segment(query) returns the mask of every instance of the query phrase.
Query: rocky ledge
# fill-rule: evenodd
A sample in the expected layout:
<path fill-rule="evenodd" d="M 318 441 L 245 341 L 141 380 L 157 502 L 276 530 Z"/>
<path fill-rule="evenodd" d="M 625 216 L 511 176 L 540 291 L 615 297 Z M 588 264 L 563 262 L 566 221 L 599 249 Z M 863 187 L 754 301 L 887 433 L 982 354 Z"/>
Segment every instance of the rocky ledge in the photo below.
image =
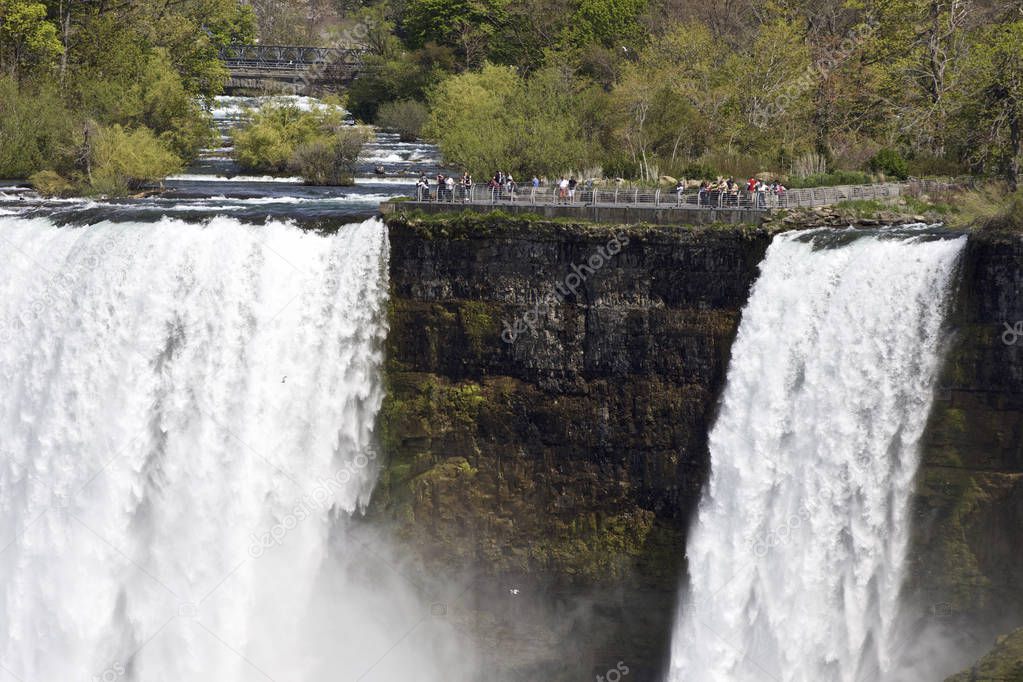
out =
<path fill-rule="evenodd" d="M 493 679 L 577 680 L 602 674 L 623 660 L 636 680 L 658 680 L 667 653 L 678 587 L 684 578 L 684 538 L 709 465 L 706 440 L 742 308 L 773 232 L 821 225 L 820 211 L 760 227 L 613 226 L 502 215 L 389 216 L 391 303 L 386 372 L 388 390 L 379 425 L 388 461 L 370 507 L 371 518 L 391 524 L 404 543 L 417 551 L 425 572 L 473 573 L 473 587 L 446 610 L 484 645 Z M 1023 394 L 1023 241 L 1019 236 L 981 233 L 970 238 L 952 323 L 956 330 L 926 437 L 916 499 L 910 592 L 928 619 L 959 635 L 961 655 L 981 656 L 996 636 L 1023 624 Z M 1002 335 L 1019 321 L 1022 334 L 1009 345 Z M 869 221 L 921 222 L 873 215 Z"/>

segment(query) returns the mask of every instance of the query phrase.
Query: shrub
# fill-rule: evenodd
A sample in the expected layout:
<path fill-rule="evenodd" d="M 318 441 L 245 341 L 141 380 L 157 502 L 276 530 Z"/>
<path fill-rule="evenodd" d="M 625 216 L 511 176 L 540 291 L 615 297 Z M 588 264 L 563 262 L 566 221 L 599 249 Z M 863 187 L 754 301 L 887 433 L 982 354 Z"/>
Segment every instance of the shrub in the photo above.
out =
<path fill-rule="evenodd" d="M 691 163 L 683 168 L 680 177 L 684 177 L 688 180 L 714 180 L 718 175 L 717 171 L 709 165 L 702 163 Z"/>
<path fill-rule="evenodd" d="M 331 134 L 317 137 L 296 147 L 289 161 L 289 166 L 292 171 L 300 175 L 309 183 L 317 185 L 352 185 L 355 166 L 363 145 L 371 136 L 370 130 L 361 126 L 341 128 Z"/>
<path fill-rule="evenodd" d="M 0 76 L 0 178 L 25 178 L 49 166 L 64 150 L 72 145 L 75 127 L 74 118 L 61 101 L 56 89 L 42 89 L 34 91 L 19 86 L 13 78 Z"/>
<path fill-rule="evenodd" d="M 171 152 L 164 143 L 159 140 L 152 131 L 144 127 L 128 131 L 116 125 L 108 128 L 96 127 L 87 138 L 86 144 L 89 163 L 84 180 L 92 192 L 111 195 L 123 195 L 146 184 L 160 181 L 167 176 L 180 170 L 182 166 L 181 159 Z"/>
<path fill-rule="evenodd" d="M 791 177 L 787 186 L 791 188 L 826 187 L 828 186 L 870 184 L 874 180 L 869 174 L 858 171 L 835 171 L 830 173 L 818 174 L 802 177 Z"/>
<path fill-rule="evenodd" d="M 619 154 L 606 158 L 602 164 L 603 177 L 610 178 L 637 179 L 640 174 L 639 164 L 629 157 L 623 154 Z"/>
<path fill-rule="evenodd" d="M 398 133 L 402 141 L 409 142 L 416 140 L 420 135 L 422 129 L 429 115 L 426 105 L 415 100 L 403 100 L 396 102 L 390 102 L 382 104 L 377 111 L 377 125 L 386 130 Z"/>
<path fill-rule="evenodd" d="M 904 180 L 908 177 L 908 164 L 906 160 L 894 150 L 885 148 L 878 151 L 868 162 L 868 168 L 871 172 L 878 173 L 883 173 L 887 176 Z"/>
<path fill-rule="evenodd" d="M 320 106 L 304 112 L 291 103 L 269 103 L 253 116 L 249 124 L 236 131 L 234 137 L 236 159 L 243 168 L 256 171 L 274 173 L 290 172 L 299 174 L 309 183 L 321 185 L 351 184 L 357 159 L 363 145 L 371 136 L 369 129 L 361 126 L 350 126 L 345 123 L 343 110 L 336 106 Z"/>
<path fill-rule="evenodd" d="M 187 91 L 181 77 L 170 62 L 164 50 L 159 50 L 149 59 L 149 67 L 146 71 L 141 96 L 141 123 L 155 132 L 175 153 L 184 158 L 194 158 L 202 147 L 207 146 L 215 139 L 212 117 L 203 110 L 197 98 Z"/>
<path fill-rule="evenodd" d="M 68 180 L 55 171 L 51 170 L 43 170 L 35 173 L 30 176 L 29 180 L 33 188 L 39 193 L 45 196 L 53 196 L 60 197 L 72 195 L 75 190 L 75 186 Z"/>

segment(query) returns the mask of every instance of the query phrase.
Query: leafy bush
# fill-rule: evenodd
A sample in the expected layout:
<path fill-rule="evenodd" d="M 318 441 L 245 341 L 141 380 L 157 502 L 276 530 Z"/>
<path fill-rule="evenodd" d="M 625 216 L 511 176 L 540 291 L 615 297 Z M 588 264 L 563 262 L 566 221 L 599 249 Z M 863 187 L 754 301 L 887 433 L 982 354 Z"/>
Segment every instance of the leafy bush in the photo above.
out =
<path fill-rule="evenodd" d="M 594 147 L 587 142 L 578 121 L 572 76 L 554 68 L 545 69 L 525 79 L 512 68 L 487 65 L 479 72 L 467 72 L 447 79 L 430 92 L 430 119 L 424 129 L 425 136 L 435 140 L 448 161 L 478 176 L 488 176 L 498 170 L 504 170 L 521 179 L 533 175 L 555 175 L 588 165 Z"/>
<path fill-rule="evenodd" d="M 37 90 L 22 88 L 11 77 L 0 77 L 0 178 L 25 178 L 47 167 L 66 148 L 71 146 L 74 135 L 74 118 L 62 102 L 55 88 L 45 88 Z"/>
<path fill-rule="evenodd" d="M 871 184 L 874 180 L 869 174 L 858 171 L 835 171 L 830 173 L 813 175 L 802 177 L 793 177 L 789 179 L 788 186 L 792 188 L 827 187 L 829 186 Z"/>
<path fill-rule="evenodd" d="M 299 145 L 292 153 L 289 162 L 292 171 L 302 176 L 307 182 L 317 185 L 352 185 L 356 162 L 362 147 L 371 137 L 370 131 L 363 127 L 344 127 L 331 134 L 320 136 Z"/>
<path fill-rule="evenodd" d="M 117 125 L 107 128 L 99 127 L 87 138 L 86 145 L 90 160 L 84 179 L 93 193 L 113 195 L 122 195 L 150 183 L 157 182 L 181 169 L 182 162 L 152 131 L 145 127 L 130 131 Z"/>
<path fill-rule="evenodd" d="M 43 170 L 35 173 L 30 176 L 29 180 L 33 188 L 39 193 L 45 196 L 51 196 L 62 197 L 72 195 L 75 190 L 75 186 L 68 180 L 55 171 L 51 170 Z"/>
<path fill-rule="evenodd" d="M 683 168 L 680 176 L 690 180 L 712 180 L 718 177 L 717 171 L 709 165 L 702 163 L 691 163 Z"/>
<path fill-rule="evenodd" d="M 894 150 L 885 148 L 878 151 L 868 162 L 868 169 L 875 173 L 884 173 L 886 176 L 904 180 L 908 177 L 908 164 L 906 160 Z"/>
<path fill-rule="evenodd" d="M 298 146 L 309 142 L 325 133 L 328 127 L 339 127 L 344 124 L 342 112 L 334 107 L 317 107 L 310 111 L 303 111 L 293 104 L 286 102 L 270 102 L 254 113 L 249 123 L 235 130 L 233 136 L 236 159 L 244 169 L 272 173 L 287 172 L 292 154 Z"/>
<path fill-rule="evenodd" d="M 343 110 L 334 106 L 318 106 L 309 111 L 302 111 L 291 103 L 269 103 L 254 115 L 249 123 L 233 133 L 236 159 L 243 168 L 257 172 L 278 173 L 290 172 L 297 173 L 312 184 L 327 185 L 350 184 L 360 150 L 370 136 L 368 129 L 360 126 L 350 126 L 345 123 Z"/>
<path fill-rule="evenodd" d="M 606 158 L 602 164 L 603 177 L 610 178 L 637 179 L 640 174 L 640 168 L 638 163 L 628 156 L 623 154 L 619 154 Z"/>
<path fill-rule="evenodd" d="M 382 104 L 377 111 L 377 125 L 385 130 L 398 133 L 402 142 L 412 142 L 418 138 L 429 115 L 426 105 L 415 100 L 403 100 L 396 102 L 390 102 Z"/>
<path fill-rule="evenodd" d="M 200 105 L 196 98 L 187 91 L 181 77 L 174 68 L 164 50 L 158 50 L 150 59 L 140 97 L 140 115 L 135 119 L 154 131 L 175 153 L 185 158 L 194 157 L 202 147 L 210 145 L 215 138 L 212 118 Z"/>

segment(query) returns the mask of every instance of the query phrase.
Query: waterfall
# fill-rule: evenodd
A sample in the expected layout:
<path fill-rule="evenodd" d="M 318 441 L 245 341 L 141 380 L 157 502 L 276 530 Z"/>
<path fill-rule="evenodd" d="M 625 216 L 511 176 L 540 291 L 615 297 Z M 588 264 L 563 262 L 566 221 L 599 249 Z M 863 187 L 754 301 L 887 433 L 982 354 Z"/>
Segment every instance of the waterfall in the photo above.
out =
<path fill-rule="evenodd" d="M 196 224 L 166 218 L 153 224 L 103 222 L 83 228 L 58 227 L 45 219 L 4 217 L 0 219 L 0 620 L 0 677 L 31 682 L 49 680 L 201 681 L 391 679 L 415 669 L 423 679 L 443 679 L 406 649 L 385 661 L 416 603 L 399 588 L 388 589 L 386 609 L 352 577 L 340 575 L 336 554 L 381 575 L 387 571 L 386 549 L 368 553 L 348 537 L 346 519 L 366 504 L 380 466 L 373 445 L 373 420 L 383 398 L 380 374 L 384 338 L 388 248 L 386 230 L 378 219 L 343 227 L 333 235 L 314 234 L 279 221 L 256 227 L 223 217 Z"/>
<path fill-rule="evenodd" d="M 934 393 L 948 292 L 965 238 L 935 238 L 922 232 L 868 233 L 850 231 L 778 235 L 770 246 L 746 307 L 734 346 L 719 416 L 709 437 L 712 472 L 687 547 L 689 582 L 673 637 L 670 679 L 674 682 L 860 682 L 895 679 L 902 640 L 899 634 L 899 593 L 904 581 L 909 530 L 909 501 L 918 459 L 917 449 Z"/>

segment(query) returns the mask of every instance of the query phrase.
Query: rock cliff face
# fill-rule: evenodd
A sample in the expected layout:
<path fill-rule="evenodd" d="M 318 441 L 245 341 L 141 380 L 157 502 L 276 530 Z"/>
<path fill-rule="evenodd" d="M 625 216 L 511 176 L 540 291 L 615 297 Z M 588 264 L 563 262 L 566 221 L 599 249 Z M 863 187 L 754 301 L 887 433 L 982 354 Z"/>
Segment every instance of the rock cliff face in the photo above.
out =
<path fill-rule="evenodd" d="M 955 633 L 963 650 L 976 652 L 990 647 L 996 635 L 1023 624 L 1023 332 L 1023 301 L 1023 235 L 977 233 L 969 238 L 953 322 L 955 333 L 924 442 L 915 511 L 912 591 L 936 623 Z"/>
<path fill-rule="evenodd" d="M 488 667 L 507 678 L 586 680 L 624 662 L 633 680 L 655 679 L 667 651 L 689 518 L 707 471 L 706 435 L 741 310 L 769 239 L 765 231 L 737 229 L 619 228 L 474 217 L 443 225 L 390 218 L 392 300 L 387 364 L 388 396 L 379 421 L 388 462 L 370 513 L 396 524 L 399 537 L 419 550 L 429 570 L 477 576 L 464 598 L 446 608 L 452 619 L 466 621 L 495 654 Z"/>
<path fill-rule="evenodd" d="M 390 524 L 405 545 L 416 550 L 426 572 L 458 576 L 467 589 L 445 600 L 443 612 L 489 651 L 488 676 L 494 679 L 584 680 L 625 663 L 633 680 L 657 680 L 665 660 L 683 564 L 685 534 L 709 466 L 706 440 L 740 314 L 771 235 L 763 228 L 609 227 L 468 214 L 440 220 L 389 216 L 392 295 L 386 376 L 389 391 L 378 424 L 388 462 L 371 504 L 370 518 Z M 917 497 L 911 592 L 945 628 L 961 634 L 961 647 L 978 655 L 1023 618 L 1023 333 L 1014 344 L 1003 343 L 1004 324 L 1023 320 L 1023 242 L 1019 237 L 971 237 L 954 317 L 956 332 L 925 443 Z"/>

